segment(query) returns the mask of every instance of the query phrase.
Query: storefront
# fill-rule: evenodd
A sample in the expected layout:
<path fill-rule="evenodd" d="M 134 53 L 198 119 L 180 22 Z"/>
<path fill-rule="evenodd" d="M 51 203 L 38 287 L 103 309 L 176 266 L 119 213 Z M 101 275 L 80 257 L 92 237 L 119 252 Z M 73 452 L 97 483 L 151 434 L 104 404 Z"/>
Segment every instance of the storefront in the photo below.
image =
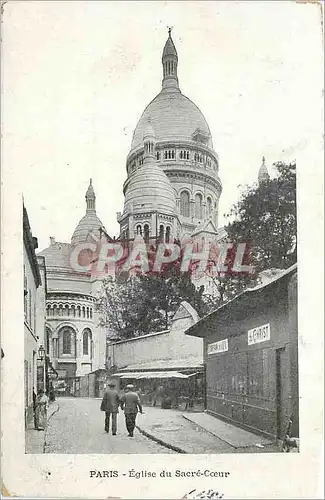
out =
<path fill-rule="evenodd" d="M 179 371 L 172 370 L 144 372 L 119 372 L 111 375 L 116 379 L 120 391 L 123 391 L 127 384 L 133 384 L 138 392 L 141 400 L 144 405 L 157 406 L 164 408 L 181 408 L 185 409 L 190 408 L 203 409 L 203 365 L 199 366 L 196 371 L 190 370 L 183 370 L 188 373 L 182 373 Z"/>
<path fill-rule="evenodd" d="M 136 386 L 141 396 L 143 404 L 177 408 L 192 408 L 203 409 L 204 383 L 203 340 L 185 335 L 185 331 L 199 320 L 199 316 L 190 304 L 184 301 L 180 305 L 173 318 L 169 330 L 151 333 L 129 339 L 111 342 L 108 346 L 107 353 L 108 376 L 113 379 L 121 391 L 129 382 Z"/>
<path fill-rule="evenodd" d="M 187 334 L 204 338 L 204 356 L 206 367 L 206 406 L 209 413 L 250 429 L 272 437 L 283 438 L 291 416 L 293 417 L 293 434 L 298 437 L 298 343 L 297 320 L 297 269 L 296 264 L 268 283 L 246 291 L 197 323 L 188 330 Z"/>

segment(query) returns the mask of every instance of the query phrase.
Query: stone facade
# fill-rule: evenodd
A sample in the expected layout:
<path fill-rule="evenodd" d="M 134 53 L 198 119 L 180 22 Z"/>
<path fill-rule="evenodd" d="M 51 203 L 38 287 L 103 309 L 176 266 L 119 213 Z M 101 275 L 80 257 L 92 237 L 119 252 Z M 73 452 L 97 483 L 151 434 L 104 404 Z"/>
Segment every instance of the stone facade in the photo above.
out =
<path fill-rule="evenodd" d="M 38 254 L 45 259 L 47 278 L 46 323 L 46 349 L 50 360 L 61 379 L 72 379 L 89 373 L 105 366 L 106 345 L 106 331 L 98 325 L 99 321 L 94 306 L 96 292 L 98 288 L 99 280 L 90 273 L 82 273 L 75 270 L 70 261 L 73 250 L 76 245 L 88 241 L 97 242 L 101 236 L 101 231 L 105 229 L 96 214 L 95 194 L 91 180 L 86 195 L 86 214 L 80 221 L 73 233 L 70 243 L 58 242 L 51 238 L 50 246 Z"/>

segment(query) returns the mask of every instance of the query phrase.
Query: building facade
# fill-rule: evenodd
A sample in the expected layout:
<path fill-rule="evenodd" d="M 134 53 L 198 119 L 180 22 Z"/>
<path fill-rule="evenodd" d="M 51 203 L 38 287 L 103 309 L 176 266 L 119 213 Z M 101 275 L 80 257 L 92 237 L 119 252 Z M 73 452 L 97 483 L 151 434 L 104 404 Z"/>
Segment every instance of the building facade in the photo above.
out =
<path fill-rule="evenodd" d="M 265 435 L 283 440 L 291 417 L 293 421 L 292 432 L 294 436 L 299 437 L 298 384 L 298 340 L 297 317 L 297 266 L 294 265 L 267 283 L 246 291 L 211 314 L 201 320 L 187 331 L 188 335 L 204 338 L 204 356 L 206 368 L 206 406 L 209 413 L 254 431 L 261 432 Z"/>
<path fill-rule="evenodd" d="M 96 212 L 96 197 L 91 180 L 86 193 L 86 213 L 78 223 L 72 235 L 70 243 L 58 242 L 52 237 L 48 248 L 40 252 L 39 256 L 44 258 L 47 278 L 46 313 L 46 353 L 61 380 L 65 380 L 68 394 L 74 383 L 75 378 L 89 373 L 105 366 L 106 331 L 98 325 L 99 319 L 95 310 L 95 299 L 100 280 L 91 273 L 77 271 L 71 261 L 74 248 L 81 243 L 91 242 L 96 243 L 100 242 L 104 228 Z"/>
<path fill-rule="evenodd" d="M 203 404 L 204 369 L 203 364 L 203 343 L 201 339 L 188 337 L 184 332 L 199 320 L 198 313 L 184 300 L 180 305 L 173 318 L 169 330 L 144 335 L 130 339 L 109 343 L 107 354 L 107 367 L 109 371 L 109 379 L 115 381 L 121 390 L 128 383 L 134 383 L 141 393 L 143 403 L 152 404 L 156 401 L 157 389 L 160 388 L 160 400 L 163 396 L 171 398 L 171 404 L 176 407 L 187 399 L 194 403 Z"/>
<path fill-rule="evenodd" d="M 46 378 L 45 369 L 44 355 L 42 356 L 42 346 L 44 346 L 44 338 L 45 320 L 44 316 L 45 308 L 45 282 L 43 269 L 40 269 L 39 263 L 35 251 L 38 246 L 37 238 L 32 235 L 30 224 L 26 208 L 23 205 L 23 249 L 24 309 L 24 375 L 25 419 L 26 425 L 31 421 L 33 414 L 33 397 L 39 389 L 46 390 L 45 383 Z"/>

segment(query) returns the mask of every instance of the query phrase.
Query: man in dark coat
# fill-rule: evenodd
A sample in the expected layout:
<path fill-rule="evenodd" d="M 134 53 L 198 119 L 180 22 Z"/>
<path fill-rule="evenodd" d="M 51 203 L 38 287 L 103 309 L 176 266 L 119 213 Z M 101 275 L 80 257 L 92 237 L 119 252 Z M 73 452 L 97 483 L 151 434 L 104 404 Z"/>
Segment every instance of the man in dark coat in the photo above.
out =
<path fill-rule="evenodd" d="M 109 430 L 110 416 L 112 416 L 112 436 L 116 435 L 117 429 L 117 418 L 118 410 L 120 402 L 119 398 L 118 393 L 115 388 L 115 384 L 113 383 L 108 384 L 109 388 L 105 393 L 102 400 L 101 407 L 101 411 L 105 411 L 105 430 L 108 434 Z"/>
<path fill-rule="evenodd" d="M 126 392 L 121 398 L 121 405 L 122 411 L 124 408 L 126 427 L 129 434 L 129 437 L 133 437 L 134 428 L 137 414 L 139 409 L 140 413 L 143 414 L 141 403 L 138 394 L 134 390 L 134 386 L 130 384 L 126 386 Z"/>

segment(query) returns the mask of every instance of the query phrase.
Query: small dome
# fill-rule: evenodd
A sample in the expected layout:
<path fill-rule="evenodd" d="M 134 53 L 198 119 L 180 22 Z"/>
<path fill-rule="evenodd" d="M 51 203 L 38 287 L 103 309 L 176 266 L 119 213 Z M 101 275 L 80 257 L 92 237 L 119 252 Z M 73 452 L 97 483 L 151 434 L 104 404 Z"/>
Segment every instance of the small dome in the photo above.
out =
<path fill-rule="evenodd" d="M 104 228 L 102 223 L 95 212 L 90 212 L 85 215 L 79 222 L 72 236 L 71 243 L 73 246 L 81 243 L 85 243 L 87 241 L 92 241 L 94 242 L 100 239 L 100 228 Z"/>
<path fill-rule="evenodd" d="M 96 207 L 95 202 L 96 198 L 94 189 L 92 183 L 92 179 L 90 179 L 90 183 L 85 196 L 86 200 L 86 214 L 79 222 L 72 236 L 71 243 L 73 246 L 87 241 L 91 241 L 95 242 L 100 239 L 100 228 L 104 228 L 102 223 L 98 217 L 96 213 Z"/>
<path fill-rule="evenodd" d="M 134 173 L 130 176 L 125 195 L 124 213 L 129 213 L 144 212 L 148 210 L 157 210 L 164 213 L 174 215 L 176 211 L 176 195 L 171 183 L 166 175 L 153 159 L 145 163 Z"/>

